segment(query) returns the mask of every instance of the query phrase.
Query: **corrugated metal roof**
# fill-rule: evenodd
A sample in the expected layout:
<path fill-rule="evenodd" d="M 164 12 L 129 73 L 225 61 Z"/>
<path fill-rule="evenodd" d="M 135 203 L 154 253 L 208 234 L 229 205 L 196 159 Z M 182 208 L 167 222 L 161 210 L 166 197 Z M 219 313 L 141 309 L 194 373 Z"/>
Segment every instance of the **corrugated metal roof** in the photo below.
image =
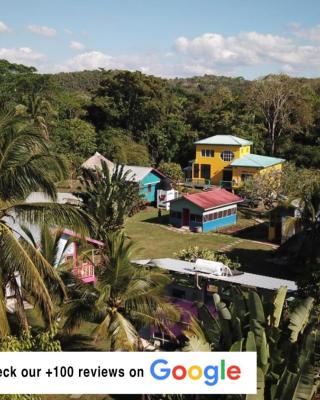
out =
<path fill-rule="evenodd" d="M 128 172 L 128 176 L 129 180 L 132 180 L 136 182 L 139 182 L 145 178 L 153 169 L 154 168 L 149 167 L 133 166 L 129 166 L 125 165 L 124 168 L 124 172 Z"/>
<path fill-rule="evenodd" d="M 32 192 L 25 200 L 26 203 L 49 203 L 53 202 L 51 198 L 46 194 L 43 192 Z M 56 203 L 63 204 L 67 203 L 78 204 L 81 202 L 80 199 L 75 196 L 71 193 L 67 192 L 58 192 L 57 194 L 57 198 Z"/>
<path fill-rule="evenodd" d="M 158 171 L 151 167 L 134 166 L 124 165 L 123 173 L 128 172 L 128 181 L 132 181 L 139 182 L 145 178 L 151 171 L 155 171 L 159 175 L 163 175 Z M 82 167 L 88 169 L 97 169 L 95 168 L 101 169 L 101 163 L 102 161 L 106 162 L 109 169 L 112 173 L 115 170 L 116 166 L 113 162 L 109 160 L 98 152 L 97 152 L 82 164 Z"/>
<path fill-rule="evenodd" d="M 193 275 L 197 274 L 206 278 L 236 284 L 270 290 L 276 290 L 285 285 L 289 291 L 297 291 L 297 286 L 295 282 L 290 280 L 282 279 L 261 275 L 243 272 L 244 273 L 239 273 L 239 271 L 233 271 L 237 273 L 231 276 L 220 276 L 208 273 L 199 272 L 195 270 L 195 263 L 169 258 L 164 258 L 160 259 L 133 260 L 133 262 L 140 265 L 157 267 L 171 271 L 177 272 L 182 274 Z"/>
<path fill-rule="evenodd" d="M 226 205 L 236 203 L 243 201 L 242 197 L 235 195 L 224 189 L 220 188 L 215 188 L 209 191 L 187 195 L 181 197 L 171 201 L 178 201 L 182 199 L 189 201 L 204 210 L 215 208 Z"/>
<path fill-rule="evenodd" d="M 264 168 L 281 163 L 285 161 L 284 159 L 272 157 L 253 154 L 248 154 L 240 158 L 234 160 L 231 164 L 231 166 L 238 167 L 247 167 Z"/>
<path fill-rule="evenodd" d="M 252 145 L 252 142 L 232 135 L 217 135 L 197 141 L 195 144 L 202 144 L 221 145 L 231 145 L 235 146 Z"/>
<path fill-rule="evenodd" d="M 93 156 L 88 159 L 82 164 L 82 168 L 89 169 L 97 169 L 95 168 L 102 169 L 101 164 L 103 160 L 107 165 L 110 171 L 114 168 L 114 164 L 113 162 L 109 160 L 98 152 L 96 152 Z"/>

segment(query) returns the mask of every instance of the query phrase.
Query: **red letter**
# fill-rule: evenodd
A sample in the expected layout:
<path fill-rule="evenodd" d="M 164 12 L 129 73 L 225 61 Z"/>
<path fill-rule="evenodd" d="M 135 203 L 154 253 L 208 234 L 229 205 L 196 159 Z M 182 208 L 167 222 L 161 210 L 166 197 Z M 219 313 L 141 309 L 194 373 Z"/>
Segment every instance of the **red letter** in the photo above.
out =
<path fill-rule="evenodd" d="M 233 365 L 229 367 L 228 366 L 227 373 L 228 378 L 232 380 L 236 380 L 240 378 L 241 371 L 239 366 Z"/>
<path fill-rule="evenodd" d="M 186 368 L 180 365 L 176 366 L 172 369 L 172 374 L 173 378 L 177 380 L 181 380 L 185 378 L 187 373 Z M 181 370 L 180 371 L 182 372 L 178 375 L 177 376 L 177 371 Z"/>

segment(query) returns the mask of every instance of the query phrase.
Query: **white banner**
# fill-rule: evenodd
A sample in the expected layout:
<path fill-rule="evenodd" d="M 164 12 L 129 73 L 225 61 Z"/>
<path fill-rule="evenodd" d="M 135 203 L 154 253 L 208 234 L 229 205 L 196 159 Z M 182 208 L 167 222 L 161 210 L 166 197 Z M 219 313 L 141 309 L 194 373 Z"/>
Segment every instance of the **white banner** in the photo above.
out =
<path fill-rule="evenodd" d="M 41 352 L 27 353 L 11 352 L 1 352 L 0 357 L 0 394 L 7 394 L 256 394 L 256 353 L 252 352 L 115 352 L 59 352 L 53 353 Z"/>

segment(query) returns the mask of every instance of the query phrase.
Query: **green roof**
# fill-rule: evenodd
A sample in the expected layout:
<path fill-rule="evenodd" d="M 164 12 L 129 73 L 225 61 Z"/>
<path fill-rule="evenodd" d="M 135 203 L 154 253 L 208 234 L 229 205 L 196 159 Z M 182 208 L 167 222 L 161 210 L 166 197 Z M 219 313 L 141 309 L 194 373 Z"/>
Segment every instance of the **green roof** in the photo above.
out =
<path fill-rule="evenodd" d="M 239 158 L 232 161 L 231 166 L 236 167 L 247 167 L 262 168 L 266 168 L 283 162 L 286 160 L 279 158 L 271 157 L 253 154 L 248 154 L 244 156 Z"/>
<path fill-rule="evenodd" d="M 252 145 L 252 142 L 235 136 L 229 135 L 216 135 L 211 137 L 197 141 L 195 144 L 226 145 L 235 146 Z"/>

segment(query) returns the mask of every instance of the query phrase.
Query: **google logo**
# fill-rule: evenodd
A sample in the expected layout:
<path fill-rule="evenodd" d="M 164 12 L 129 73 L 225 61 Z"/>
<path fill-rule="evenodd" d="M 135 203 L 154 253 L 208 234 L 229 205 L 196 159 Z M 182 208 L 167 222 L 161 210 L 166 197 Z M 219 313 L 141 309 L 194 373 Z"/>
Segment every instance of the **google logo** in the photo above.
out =
<path fill-rule="evenodd" d="M 203 368 L 198 365 L 191 365 L 189 368 L 182 365 L 177 365 L 171 368 L 168 366 L 168 361 L 164 359 L 158 359 L 153 361 L 150 367 L 150 372 L 153 378 L 160 380 L 166 380 L 171 375 L 173 379 L 178 380 L 190 379 L 196 381 L 204 377 L 204 383 L 209 386 L 213 386 L 217 384 L 219 380 L 223 380 L 228 379 L 232 381 L 238 380 L 241 376 L 241 368 L 237 365 L 231 365 L 226 368 L 226 362 L 222 359 L 218 365 L 208 365 Z"/>

